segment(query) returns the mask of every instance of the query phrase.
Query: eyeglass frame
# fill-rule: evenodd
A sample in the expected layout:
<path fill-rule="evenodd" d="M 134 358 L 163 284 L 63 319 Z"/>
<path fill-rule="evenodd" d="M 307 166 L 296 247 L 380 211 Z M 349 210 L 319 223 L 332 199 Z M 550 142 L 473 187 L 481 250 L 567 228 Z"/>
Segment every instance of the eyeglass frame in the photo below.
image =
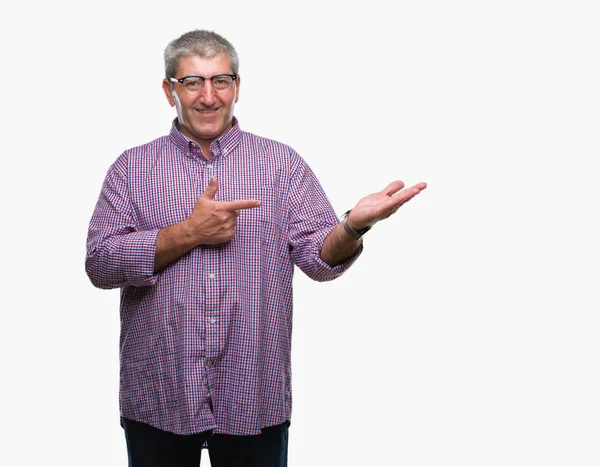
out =
<path fill-rule="evenodd" d="M 200 92 L 204 89 L 206 80 L 209 80 L 214 89 L 212 81 L 214 78 L 226 76 L 230 77 L 232 80 L 232 84 L 236 81 L 239 76 L 237 73 L 231 74 L 222 73 L 209 77 L 205 77 L 197 75 L 191 75 L 183 77 L 179 79 L 170 76 L 166 77 L 173 83 L 178 82 L 183 88 L 184 92 L 189 93 L 185 86 L 183 84 L 183 80 L 190 78 L 199 78 L 202 86 L 199 92 Z M 218 90 L 215 91 L 224 91 L 228 89 Z"/>

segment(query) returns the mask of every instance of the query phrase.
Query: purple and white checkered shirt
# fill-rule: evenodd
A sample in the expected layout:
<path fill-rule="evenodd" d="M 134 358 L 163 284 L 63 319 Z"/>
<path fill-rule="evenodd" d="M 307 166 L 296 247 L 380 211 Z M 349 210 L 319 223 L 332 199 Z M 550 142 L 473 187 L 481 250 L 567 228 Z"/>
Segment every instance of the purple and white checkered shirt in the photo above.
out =
<path fill-rule="evenodd" d="M 242 131 L 235 119 L 233 128 L 210 145 L 215 157 L 206 160 L 199 146 L 182 135 L 175 120 L 169 135 L 124 152 L 109 169 L 89 226 L 85 272 L 98 288 L 121 288 L 120 387 L 120 415 L 178 434 L 192 434 L 211 429 L 219 433 L 249 435 L 261 433 L 261 428 L 281 423 L 291 418 L 292 278 L 295 264 L 313 280 L 325 281 L 337 278 L 355 261 L 362 249 L 341 265 L 330 267 L 320 259 L 320 248 L 326 236 L 339 222 L 320 184 L 306 162 L 289 146 Z M 196 199 L 205 189 L 212 174 L 219 182 L 216 200 L 260 199 L 261 207 L 240 211 L 235 236 L 225 244 L 198 246 L 154 276 L 153 271 L 156 242 L 159 229 L 185 220 L 192 212 Z"/>

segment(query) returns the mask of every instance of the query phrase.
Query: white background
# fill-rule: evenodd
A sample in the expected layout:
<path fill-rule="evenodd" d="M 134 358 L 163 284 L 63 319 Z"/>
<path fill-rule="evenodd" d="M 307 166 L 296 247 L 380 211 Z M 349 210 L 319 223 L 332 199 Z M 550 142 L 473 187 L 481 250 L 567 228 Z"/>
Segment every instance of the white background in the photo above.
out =
<path fill-rule="evenodd" d="M 2 356 L 2 444 L 0 466 L 126 466 L 125 442 L 118 420 L 118 291 L 95 290 L 83 272 L 87 226 L 108 166 L 124 150 L 168 133 L 174 114 L 160 90 L 165 44 L 192 28 L 213 29 L 229 39 L 241 55 L 242 88 L 236 113 L 243 129 L 290 144 L 310 163 L 339 214 L 394 179 L 429 182 L 428 189 L 366 235 L 364 255 L 344 277 L 322 285 L 296 274 L 293 362 L 294 411 L 290 433 L 289 467 L 312 466 L 600 466 L 599 280 L 598 173 L 600 107 L 599 16 L 594 2 L 577 1 L 261 2 L 219 1 L 131 2 L 24 2 L 2 7 L 0 26 L 2 50 L 2 222 L 3 270 L 0 337 Z"/>

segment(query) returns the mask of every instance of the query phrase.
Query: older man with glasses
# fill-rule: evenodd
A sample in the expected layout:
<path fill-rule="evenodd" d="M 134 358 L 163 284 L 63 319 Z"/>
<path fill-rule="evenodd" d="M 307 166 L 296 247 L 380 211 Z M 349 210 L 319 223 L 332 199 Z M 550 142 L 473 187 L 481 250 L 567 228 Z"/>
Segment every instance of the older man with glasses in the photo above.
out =
<path fill-rule="evenodd" d="M 354 262 L 362 251 L 362 236 L 377 222 L 386 218 L 427 186 L 422 182 L 406 189 L 401 181 L 392 182 L 380 192 L 365 196 L 339 220 L 317 178 L 303 159 L 287 145 L 243 131 L 233 113 L 241 85 L 238 56 L 232 44 L 214 32 L 195 29 L 170 42 L 165 51 L 165 76 L 162 86 L 167 99 L 177 112 L 169 134 L 146 144 L 124 151 L 109 168 L 89 227 L 85 271 L 96 288 L 121 288 L 120 409 L 131 467 L 199 466 L 202 446 L 207 447 L 213 467 L 235 466 L 280 467 L 287 465 L 287 442 L 292 408 L 291 387 L 292 278 L 295 265 L 317 282 L 339 278 Z"/>

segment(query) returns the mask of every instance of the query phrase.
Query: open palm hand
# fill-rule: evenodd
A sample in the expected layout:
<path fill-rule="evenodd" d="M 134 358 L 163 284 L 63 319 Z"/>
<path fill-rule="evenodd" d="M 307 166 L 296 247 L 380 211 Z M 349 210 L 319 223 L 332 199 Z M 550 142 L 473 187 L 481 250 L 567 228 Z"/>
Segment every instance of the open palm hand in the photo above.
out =
<path fill-rule="evenodd" d="M 405 184 L 401 181 L 397 180 L 389 184 L 386 188 L 379 192 L 373 193 L 362 198 L 352 210 L 348 218 L 348 222 L 351 228 L 358 231 L 372 226 L 379 221 L 388 217 L 395 213 L 401 205 L 407 202 L 427 187 L 425 182 L 418 183 L 411 187 L 404 189 Z"/>

